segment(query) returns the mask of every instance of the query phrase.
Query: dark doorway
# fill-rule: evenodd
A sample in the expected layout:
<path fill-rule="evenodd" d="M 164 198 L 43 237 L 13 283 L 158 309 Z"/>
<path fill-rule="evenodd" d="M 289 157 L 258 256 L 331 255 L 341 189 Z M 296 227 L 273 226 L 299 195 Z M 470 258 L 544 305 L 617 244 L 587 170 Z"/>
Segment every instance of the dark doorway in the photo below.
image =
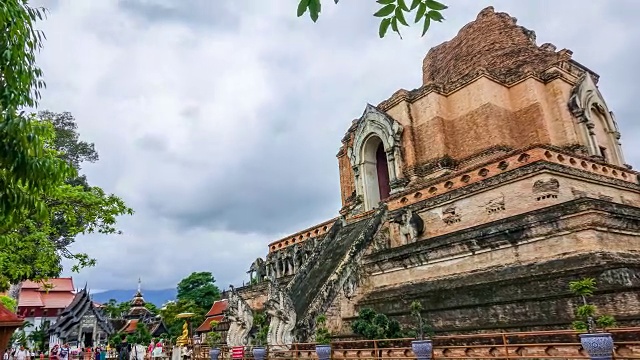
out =
<path fill-rule="evenodd" d="M 389 175 L 387 159 L 382 142 L 378 146 L 376 153 L 376 167 L 378 179 L 378 183 L 380 198 L 381 201 L 389 197 L 390 193 Z"/>
<path fill-rule="evenodd" d="M 91 332 L 87 332 L 89 333 L 84 333 L 83 339 L 84 347 L 93 347 L 93 333 Z"/>

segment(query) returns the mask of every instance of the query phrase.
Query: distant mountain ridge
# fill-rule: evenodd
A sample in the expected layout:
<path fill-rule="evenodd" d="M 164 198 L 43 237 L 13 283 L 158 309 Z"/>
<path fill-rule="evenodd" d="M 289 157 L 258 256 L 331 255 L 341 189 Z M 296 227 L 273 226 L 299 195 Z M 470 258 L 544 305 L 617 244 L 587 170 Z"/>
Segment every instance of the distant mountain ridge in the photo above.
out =
<path fill-rule="evenodd" d="M 114 299 L 118 302 L 130 301 L 134 296 L 138 289 L 134 289 L 132 290 L 110 290 L 98 293 L 91 294 L 93 301 L 100 303 L 107 303 L 110 299 Z M 170 288 L 172 289 L 148 290 L 142 290 L 143 296 L 146 302 L 151 303 L 159 307 L 171 300 L 175 300 L 177 292 L 176 289 Z"/>

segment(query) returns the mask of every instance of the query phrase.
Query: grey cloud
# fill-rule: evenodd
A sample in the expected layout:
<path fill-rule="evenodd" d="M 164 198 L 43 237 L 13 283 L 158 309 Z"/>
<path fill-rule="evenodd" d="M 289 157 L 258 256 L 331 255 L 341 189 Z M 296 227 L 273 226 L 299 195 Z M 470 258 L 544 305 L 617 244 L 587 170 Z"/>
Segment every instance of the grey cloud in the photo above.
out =
<path fill-rule="evenodd" d="M 314 120 L 297 112 L 287 113 L 281 110 L 262 119 L 270 123 L 273 115 L 278 117 L 275 131 L 265 135 L 256 152 L 230 169 L 221 169 L 223 175 L 215 180 L 193 183 L 187 178 L 182 178 L 190 191 L 168 202 L 165 197 L 150 194 L 147 206 L 160 216 L 177 221 L 183 228 L 202 227 L 213 230 L 225 230 L 240 233 L 261 233 L 270 234 L 286 231 L 295 231 L 297 226 L 311 226 L 310 220 L 323 220 L 335 216 L 340 205 L 338 181 L 337 162 L 334 155 L 340 143 L 323 138 L 314 137 L 311 129 L 295 130 L 295 122 Z M 233 154 L 219 154 L 223 156 L 233 156 Z M 287 101 L 287 106 L 296 106 Z"/>
<path fill-rule="evenodd" d="M 219 30 L 232 31 L 236 29 L 239 21 L 239 14 L 231 11 L 228 1 L 194 0 L 185 1 L 167 0 L 119 0 L 118 5 L 125 12 L 130 14 L 143 21 L 151 24 L 173 22 L 203 29 L 208 31 L 212 30 L 221 31 Z"/>
<path fill-rule="evenodd" d="M 136 141 L 136 145 L 141 149 L 146 151 L 159 152 L 165 153 L 168 149 L 168 143 L 166 139 L 157 136 L 146 134 L 141 137 Z"/>
<path fill-rule="evenodd" d="M 635 94 L 640 92 L 640 74 L 632 70 L 640 60 L 640 30 L 633 15 L 640 10 L 640 4 L 634 1 L 594 1 L 585 6 L 583 1 L 542 1 L 533 2 L 456 0 L 446 12 L 447 22 L 433 25 L 427 37 L 419 38 L 419 28 L 405 29 L 403 41 L 394 36 L 377 39 L 378 20 L 370 16 L 378 6 L 375 2 L 327 2 L 318 23 L 294 17 L 296 1 L 164 1 L 174 9 L 170 13 L 161 1 L 121 0 L 118 11 L 106 17 L 91 12 L 79 20 L 71 11 L 53 14 L 47 23 L 55 30 L 75 21 L 79 24 L 57 37 L 74 44 L 85 26 L 96 23 L 96 28 L 122 17 L 134 18 L 150 30 L 166 30 L 178 25 L 196 34 L 193 41 L 221 41 L 216 34 L 264 49 L 255 55 L 266 69 L 270 91 L 277 95 L 259 110 L 261 130 L 256 139 L 232 138 L 241 144 L 228 151 L 208 146 L 209 142 L 223 142 L 215 126 L 202 126 L 212 105 L 225 107 L 225 102 L 208 100 L 224 95 L 225 89 L 204 84 L 193 74 L 176 87 L 173 81 L 160 82 L 167 92 L 149 92 L 146 82 L 113 76 L 133 66 L 140 72 L 152 72 L 140 62 L 124 57 L 114 60 L 110 68 L 88 68 L 87 74 L 105 72 L 91 87 L 81 88 L 70 80 L 85 84 L 72 66 L 52 60 L 62 56 L 53 48 L 45 48 L 44 64 L 56 64 L 56 69 L 44 68 L 50 88 L 43 99 L 73 112 L 79 120 L 81 133 L 91 136 L 101 154 L 101 162 L 87 166 L 91 181 L 113 192 L 127 194 L 137 215 L 122 220 L 123 237 L 93 237 L 79 240 L 77 247 L 99 258 L 99 266 L 75 275 L 80 283 L 88 279 L 92 288 L 115 288 L 132 285 L 139 275 L 150 288 L 172 287 L 191 271 L 212 270 L 222 285 L 241 282 L 252 259 L 265 254 L 268 242 L 336 215 L 340 205 L 338 166 L 335 156 L 344 133 L 352 119 L 360 115 L 366 103 L 378 103 L 399 88 L 413 89 L 421 84 L 421 61 L 429 48 L 452 37 L 484 7 L 491 5 L 518 18 L 520 24 L 536 31 L 539 43 L 548 42 L 574 50 L 574 58 L 601 75 L 601 90 L 618 117 L 628 162 L 637 166 L 640 160 L 640 150 L 632 141 L 640 135 Z M 182 48 L 160 54 L 173 57 L 167 64 L 206 69 L 218 76 L 236 76 L 229 69 L 211 62 L 211 53 L 180 58 Z M 135 28 L 105 27 L 95 46 L 115 51 L 131 49 L 109 38 L 140 36 L 142 25 Z M 170 113 L 149 112 L 151 118 L 135 119 L 126 116 L 130 99 L 142 99 L 151 106 L 161 106 L 165 100 L 179 105 L 167 107 Z M 248 130 L 249 122 L 236 116 L 231 124 L 220 124 Z M 134 55 L 149 63 L 166 60 L 143 52 Z M 76 66 L 101 62 L 88 54 Z M 108 97 L 122 108 L 107 108 L 100 100 Z M 94 123 L 113 119 L 109 133 Z M 188 150 L 171 141 L 183 136 Z M 248 95 L 242 103 L 254 108 L 254 101 Z M 189 127 L 212 132 L 205 134 L 189 132 Z M 172 77 L 170 73 L 151 73 L 152 77 Z M 130 143 L 122 142 L 118 134 L 135 139 Z M 249 81 L 240 85 L 250 89 L 255 85 Z M 157 45 L 146 43 L 151 52 Z M 233 115 L 233 109 L 221 113 Z"/>

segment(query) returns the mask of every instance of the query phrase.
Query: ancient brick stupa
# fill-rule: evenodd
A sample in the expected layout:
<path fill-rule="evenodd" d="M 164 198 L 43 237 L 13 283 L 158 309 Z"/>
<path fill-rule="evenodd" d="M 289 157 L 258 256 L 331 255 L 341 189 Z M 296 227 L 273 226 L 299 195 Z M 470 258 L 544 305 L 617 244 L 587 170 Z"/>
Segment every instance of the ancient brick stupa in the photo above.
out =
<path fill-rule="evenodd" d="M 570 328 L 577 300 L 568 290 L 568 282 L 584 277 L 596 277 L 599 287 L 592 301 L 623 324 L 640 323 L 640 188 L 637 174 L 624 160 L 617 123 L 597 85 L 599 75 L 572 59 L 572 52 L 550 44 L 536 45 L 534 32 L 517 25 L 515 17 L 486 8 L 454 38 L 429 50 L 423 62 L 422 86 L 414 90 L 400 90 L 376 106 L 366 105 L 363 114 L 350 124 L 338 153 L 342 204 L 339 217 L 269 243 L 264 272 L 269 280 L 236 290 L 253 308 L 265 307 L 280 328 L 288 328 L 299 342 L 309 339 L 316 315 L 326 313 L 333 334 L 349 334 L 350 324 L 362 307 L 371 307 L 406 324 L 410 321 L 409 303 L 419 301 L 436 330 L 443 333 L 496 330 L 521 330 Z M 281 344 L 288 334 L 269 338 L 269 344 Z"/>

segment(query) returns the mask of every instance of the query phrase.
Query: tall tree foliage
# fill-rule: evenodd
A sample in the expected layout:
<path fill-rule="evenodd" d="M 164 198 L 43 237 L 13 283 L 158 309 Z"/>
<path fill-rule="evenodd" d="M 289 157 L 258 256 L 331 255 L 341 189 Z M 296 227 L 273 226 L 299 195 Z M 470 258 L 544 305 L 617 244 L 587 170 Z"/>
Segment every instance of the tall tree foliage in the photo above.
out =
<path fill-rule="evenodd" d="M 202 312 L 206 313 L 211 307 L 216 300 L 220 299 L 220 290 L 215 284 L 215 279 L 211 272 L 194 272 L 179 282 L 177 286 L 177 299 L 184 301 L 191 301 L 200 309 L 199 313 Z"/>
<path fill-rule="evenodd" d="M 34 28 L 35 22 L 44 18 L 46 10 L 28 7 L 26 0 L 5 0 L 0 7 L 0 44 L 2 51 L 0 58 L 0 190 L 0 246 L 4 247 L 13 245 L 5 233 L 13 231 L 12 226 L 20 222 L 24 216 L 46 217 L 47 211 L 43 195 L 47 195 L 68 177 L 73 176 L 74 168 L 58 157 L 55 151 L 45 146 L 53 136 L 53 129 L 50 124 L 39 122 L 22 111 L 24 107 L 35 107 L 40 97 L 40 90 L 45 86 L 41 70 L 35 63 L 36 52 L 41 48 L 44 36 L 42 32 Z"/>
<path fill-rule="evenodd" d="M 176 300 L 178 301 L 168 303 L 160 310 L 160 314 L 168 330 L 169 336 L 172 341 L 181 335 L 183 326 L 185 319 L 176 317 L 178 314 L 185 313 L 192 313 L 195 315 L 188 320 L 193 324 L 194 329 L 204 321 L 206 312 L 203 313 L 202 309 L 192 301 L 188 300 Z"/>
<path fill-rule="evenodd" d="M 6 283 L 16 283 L 28 279 L 39 279 L 58 276 L 62 270 L 61 260 L 64 258 L 74 260 L 73 270 L 77 271 L 82 267 L 95 265 L 95 261 L 88 254 L 71 252 L 70 247 L 74 242 L 76 237 L 81 234 L 97 233 L 110 234 L 119 233 L 116 224 L 118 216 L 134 213 L 120 198 L 115 195 L 106 193 L 99 187 L 89 185 L 85 176 L 78 174 L 84 161 L 96 162 L 99 157 L 92 144 L 80 140 L 75 119 L 68 112 L 57 114 L 45 110 L 33 118 L 36 123 L 51 124 L 54 131 L 53 136 L 46 143 L 47 148 L 55 152 L 58 158 L 74 168 L 73 176 L 66 178 L 47 194 L 43 194 L 42 198 L 47 210 L 46 217 L 41 217 L 34 213 L 24 216 L 5 237 L 12 240 L 13 246 L 0 250 L 0 271 Z"/>
<path fill-rule="evenodd" d="M 68 248 L 77 234 L 94 232 L 115 233 L 116 216 L 132 212 L 120 199 L 86 183 L 86 179 L 77 177 L 80 161 L 96 161 L 90 156 L 84 158 L 84 153 L 94 151 L 92 147 L 82 148 L 74 128 L 64 121 L 73 118 L 68 116 L 48 118 L 51 113 L 39 116 L 25 113 L 23 109 L 36 107 L 44 84 L 41 70 L 36 64 L 36 54 L 42 45 L 44 34 L 35 28 L 35 22 L 45 17 L 45 9 L 29 7 L 26 0 L 4 0 L 0 8 L 0 290 L 27 279 L 38 280 L 58 275 L 61 270 L 61 258 L 70 258 L 76 260 L 74 270 L 94 264 L 94 260 L 85 254 L 72 254 Z M 72 144 L 79 158 L 70 156 Z"/>
<path fill-rule="evenodd" d="M 381 18 L 379 29 L 379 35 L 382 39 L 387 33 L 389 28 L 401 37 L 400 26 L 410 26 L 407 18 L 415 12 L 414 23 L 422 23 L 422 36 L 425 35 L 433 21 L 440 22 L 444 20 L 442 13 L 448 6 L 434 0 L 376 0 L 382 6 L 374 14 L 375 17 Z M 299 0 L 297 11 L 298 18 L 308 12 L 310 17 L 315 22 L 317 21 L 321 12 L 321 0 Z M 334 4 L 338 4 L 339 0 L 334 0 Z"/>

